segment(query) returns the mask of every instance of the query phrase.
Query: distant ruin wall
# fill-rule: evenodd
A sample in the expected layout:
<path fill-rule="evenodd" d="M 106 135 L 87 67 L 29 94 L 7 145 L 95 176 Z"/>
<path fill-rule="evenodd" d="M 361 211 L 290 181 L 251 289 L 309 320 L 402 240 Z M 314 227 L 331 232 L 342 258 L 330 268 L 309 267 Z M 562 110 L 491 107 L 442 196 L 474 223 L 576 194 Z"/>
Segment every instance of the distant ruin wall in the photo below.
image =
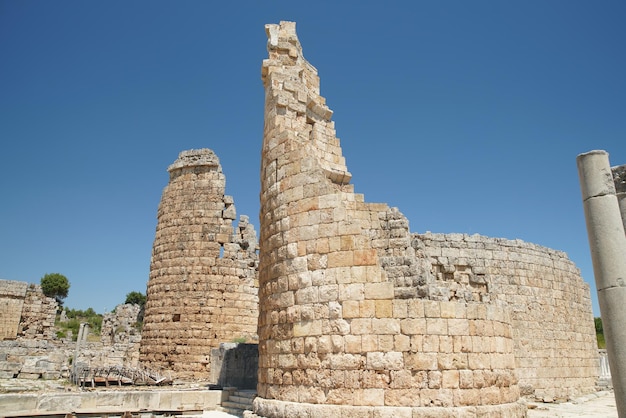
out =
<path fill-rule="evenodd" d="M 18 336 L 28 338 L 55 338 L 55 333 L 54 326 L 58 304 L 54 298 L 50 298 L 45 296 L 39 285 L 30 284 L 27 289 L 24 302 Z"/>
<path fill-rule="evenodd" d="M 57 303 L 53 298 L 49 298 L 44 295 L 39 285 L 18 281 L 0 280 L 0 340 L 11 340 L 19 337 L 34 338 L 54 338 L 53 328 L 57 309 Z"/>
<path fill-rule="evenodd" d="M 15 339 L 18 333 L 21 316 L 28 283 L 24 282 L 4 280 L 0 280 L 0 339 Z"/>
<path fill-rule="evenodd" d="M 570 399 L 593 391 L 598 377 L 598 357 L 589 286 L 581 277 L 578 269 L 565 253 L 522 241 L 463 234 L 427 234 L 414 234 L 413 246 L 422 250 L 430 257 L 433 280 L 430 297 L 442 300 L 471 300 L 484 302 L 501 301 L 509 307 L 512 327 L 517 374 L 522 394 L 545 400 Z"/>
<path fill-rule="evenodd" d="M 225 178 L 217 156 L 209 149 L 182 151 L 178 159 L 169 167 L 170 181 L 164 190 L 158 212 L 158 221 L 153 248 L 140 350 L 140 362 L 149 368 L 170 370 L 179 378 L 208 378 L 210 374 L 210 351 L 223 342 L 256 340 L 258 310 L 256 271 L 258 263 L 256 233 L 246 216 L 241 216 L 236 228 L 233 224 L 236 214 L 233 198 L 225 195 Z"/>

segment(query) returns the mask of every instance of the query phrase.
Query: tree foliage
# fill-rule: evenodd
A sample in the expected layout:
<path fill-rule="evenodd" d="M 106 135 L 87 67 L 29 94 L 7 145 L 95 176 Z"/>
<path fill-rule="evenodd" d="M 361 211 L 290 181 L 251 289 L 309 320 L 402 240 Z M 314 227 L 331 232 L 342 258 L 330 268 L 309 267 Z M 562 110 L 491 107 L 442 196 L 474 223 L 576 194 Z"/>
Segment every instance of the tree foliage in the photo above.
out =
<path fill-rule="evenodd" d="M 602 319 L 599 317 L 595 317 L 594 320 L 595 327 L 596 331 L 596 335 L 598 346 L 598 348 L 604 349 L 606 346 L 605 338 L 603 332 L 603 328 Z"/>
<path fill-rule="evenodd" d="M 146 295 L 142 294 L 141 292 L 133 291 L 126 295 L 126 299 L 124 303 L 129 304 L 136 304 L 143 308 L 146 302 Z"/>
<path fill-rule="evenodd" d="M 75 341 L 78 335 L 80 324 L 85 323 L 89 324 L 89 332 L 95 335 L 99 335 L 102 327 L 103 315 L 96 313 L 94 309 L 90 307 L 84 310 L 65 308 L 65 313 L 68 321 L 63 322 L 57 322 L 56 326 L 60 328 L 60 333 L 56 333 L 60 338 L 65 335 L 67 330 L 71 330 L 73 334 L 73 340 Z"/>
<path fill-rule="evenodd" d="M 63 304 L 63 299 L 67 297 L 69 292 L 70 284 L 68 280 L 64 275 L 57 273 L 52 273 L 50 274 L 46 274 L 41 278 L 40 283 L 43 292 L 47 297 L 51 297 L 56 299 L 60 306 Z"/>
<path fill-rule="evenodd" d="M 594 318 L 595 330 L 596 328 L 596 333 L 603 333 L 603 329 L 602 320 L 600 317 L 596 317 Z"/>

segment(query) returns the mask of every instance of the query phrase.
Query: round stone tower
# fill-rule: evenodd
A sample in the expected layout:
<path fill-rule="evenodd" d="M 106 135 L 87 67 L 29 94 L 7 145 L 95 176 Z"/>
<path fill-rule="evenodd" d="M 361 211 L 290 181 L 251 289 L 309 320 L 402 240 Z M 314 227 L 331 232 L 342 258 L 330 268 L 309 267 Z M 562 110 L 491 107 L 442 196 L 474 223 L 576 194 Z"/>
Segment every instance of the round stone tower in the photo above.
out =
<path fill-rule="evenodd" d="M 511 322 L 507 308 L 498 304 L 429 300 L 425 290 L 430 267 L 412 246 L 407 220 L 399 211 L 384 204 L 364 202 L 363 195 L 355 194 L 328 108 L 320 94 L 317 70 L 304 59 L 293 21 L 267 26 L 269 59 L 263 61 L 262 76 L 266 91 L 264 136 L 261 165 L 261 227 L 259 277 L 259 383 L 253 411 L 257 416 L 277 418 L 300 416 L 312 417 L 525 416 L 525 406 L 518 403 L 519 391 L 515 374 Z"/>
<path fill-rule="evenodd" d="M 242 215 L 236 228 L 232 225 L 236 215 L 232 197 L 225 195 L 225 178 L 217 156 L 209 149 L 182 151 L 177 159 L 168 169 L 171 178 L 163 192 L 157 215 L 158 221 L 152 254 L 140 351 L 140 363 L 150 368 L 170 370 L 177 378 L 208 378 L 210 373 L 210 351 L 221 343 L 256 339 L 258 302 L 256 279 L 257 257 L 256 233 L 246 217 Z"/>

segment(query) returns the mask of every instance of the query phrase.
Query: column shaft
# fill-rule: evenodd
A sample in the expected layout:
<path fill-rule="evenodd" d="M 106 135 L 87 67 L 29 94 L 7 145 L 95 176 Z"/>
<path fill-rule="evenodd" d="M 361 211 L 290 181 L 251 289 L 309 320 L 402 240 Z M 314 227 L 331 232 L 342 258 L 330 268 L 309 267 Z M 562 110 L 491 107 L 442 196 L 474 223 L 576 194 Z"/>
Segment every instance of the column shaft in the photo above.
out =
<path fill-rule="evenodd" d="M 587 228 L 597 290 L 606 341 L 613 386 L 619 417 L 626 417 L 626 328 L 623 323 L 626 318 L 626 236 L 615 191 L 615 187 L 609 163 L 608 154 L 604 151 L 591 151 L 577 156 L 577 161 Z"/>

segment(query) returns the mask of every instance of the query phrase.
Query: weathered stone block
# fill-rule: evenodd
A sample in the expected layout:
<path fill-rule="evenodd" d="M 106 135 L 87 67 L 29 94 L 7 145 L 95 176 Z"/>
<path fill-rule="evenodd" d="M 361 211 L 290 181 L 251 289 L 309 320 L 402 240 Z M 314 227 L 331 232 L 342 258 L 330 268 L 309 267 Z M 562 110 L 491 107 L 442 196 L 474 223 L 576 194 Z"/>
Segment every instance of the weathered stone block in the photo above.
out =
<path fill-rule="evenodd" d="M 364 289 L 366 299 L 374 299 L 372 300 L 381 299 L 393 299 L 394 295 L 394 287 L 392 282 L 380 282 L 378 283 L 366 283 Z"/>

